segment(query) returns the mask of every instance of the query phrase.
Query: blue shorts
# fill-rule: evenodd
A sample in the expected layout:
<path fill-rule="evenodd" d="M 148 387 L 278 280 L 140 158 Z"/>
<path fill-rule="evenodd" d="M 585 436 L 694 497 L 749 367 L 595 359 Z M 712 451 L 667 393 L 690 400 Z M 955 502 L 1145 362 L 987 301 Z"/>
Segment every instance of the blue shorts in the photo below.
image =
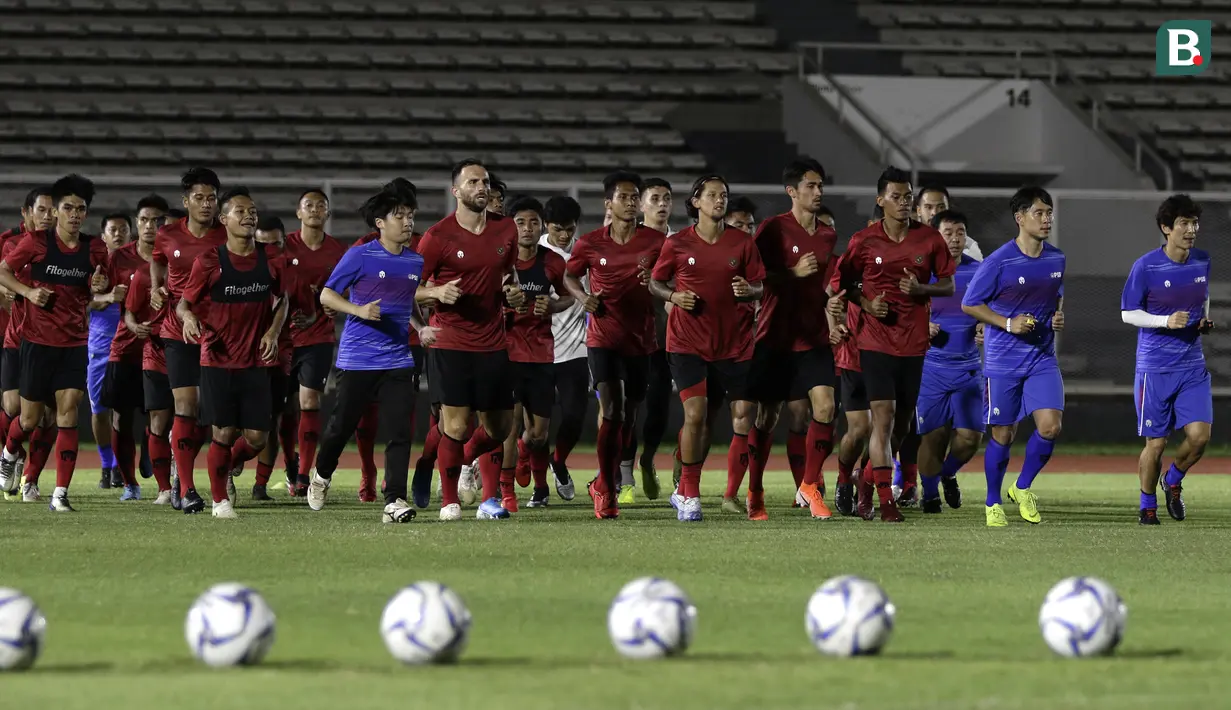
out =
<path fill-rule="evenodd" d="M 922 435 L 951 425 L 956 429 L 984 431 L 984 381 L 978 369 L 957 369 L 926 363 L 921 383 L 917 406 L 918 433 Z"/>
<path fill-rule="evenodd" d="M 1179 372 L 1165 373 L 1139 373 L 1135 376 L 1134 397 L 1138 419 L 1138 435 L 1150 438 L 1166 438 L 1173 431 L 1195 422 L 1212 423 L 1213 415 L 1211 375 L 1202 367 Z"/>
<path fill-rule="evenodd" d="M 92 414 L 100 414 L 110 410 L 100 404 L 105 374 L 110 352 L 95 353 L 89 353 L 87 369 L 87 390 Z"/>
<path fill-rule="evenodd" d="M 987 382 L 987 412 L 986 421 L 987 425 L 1002 426 L 1014 425 L 1041 408 L 1063 411 L 1065 402 L 1063 381 L 1059 368 L 1050 368 L 1021 377 L 988 377 Z"/>

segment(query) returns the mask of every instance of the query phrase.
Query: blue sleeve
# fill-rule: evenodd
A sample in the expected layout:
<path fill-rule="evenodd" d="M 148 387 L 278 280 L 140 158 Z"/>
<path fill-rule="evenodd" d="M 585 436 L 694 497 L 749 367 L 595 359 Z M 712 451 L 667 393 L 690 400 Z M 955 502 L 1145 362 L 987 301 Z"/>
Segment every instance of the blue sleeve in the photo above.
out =
<path fill-rule="evenodd" d="M 339 294 L 343 293 L 357 281 L 362 272 L 363 254 L 364 249 L 362 247 L 349 249 L 344 253 L 339 263 L 335 266 L 326 282 L 325 287 Z"/>
<path fill-rule="evenodd" d="M 1146 305 L 1147 286 L 1144 269 L 1140 260 L 1134 263 L 1122 292 L 1121 305 L 1121 311 L 1145 310 Z"/>
<path fill-rule="evenodd" d="M 962 301 L 962 306 L 975 306 L 987 304 L 993 300 L 997 294 L 1000 269 L 1000 262 L 993 254 L 980 264 L 969 282 L 965 295 Z"/>

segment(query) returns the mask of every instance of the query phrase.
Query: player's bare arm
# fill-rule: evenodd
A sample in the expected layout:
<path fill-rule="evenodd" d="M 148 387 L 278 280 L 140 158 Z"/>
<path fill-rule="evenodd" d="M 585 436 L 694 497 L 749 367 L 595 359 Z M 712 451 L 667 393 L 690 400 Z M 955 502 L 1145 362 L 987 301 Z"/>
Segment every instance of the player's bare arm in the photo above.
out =
<path fill-rule="evenodd" d="M 1052 318 L 1051 324 L 1053 331 L 1062 331 L 1064 328 L 1063 297 L 1061 297 L 1058 302 L 1056 311 Z"/>
<path fill-rule="evenodd" d="M 332 289 L 324 288 L 321 293 L 321 301 L 323 306 L 327 306 L 337 312 L 370 321 L 380 320 L 380 299 L 361 305 L 351 303 Z"/>
<path fill-rule="evenodd" d="M 40 307 L 45 307 L 50 298 L 51 294 L 49 290 L 38 287 L 29 286 L 21 282 L 16 276 L 7 262 L 0 262 L 0 285 L 19 295 Z"/>
<path fill-rule="evenodd" d="M 150 279 L 151 283 L 150 292 L 150 303 L 151 309 L 156 311 L 162 308 L 168 296 L 168 292 L 165 286 L 167 271 L 167 265 L 156 260 L 151 260 L 150 265 Z"/>
<path fill-rule="evenodd" d="M 419 305 L 434 305 L 439 302 L 448 305 L 456 304 L 463 294 L 459 286 L 460 278 L 439 286 L 428 284 L 421 285 L 416 291 L 415 298 L 415 303 Z"/>
<path fill-rule="evenodd" d="M 754 283 L 749 282 L 741 276 L 737 276 L 732 279 L 732 289 L 737 301 L 747 302 L 756 301 L 762 298 L 764 291 L 764 283 L 759 281 Z"/>
<path fill-rule="evenodd" d="M 915 274 L 907 269 L 903 269 L 904 275 L 899 282 L 900 291 L 911 296 L 944 297 L 953 295 L 955 287 L 953 277 L 943 277 L 931 284 L 926 284 L 919 282 Z"/>
<path fill-rule="evenodd" d="M 601 305 L 602 291 L 600 290 L 593 293 L 588 293 L 582 284 L 579 277 L 565 273 L 564 282 L 567 291 L 575 300 L 581 302 L 585 311 L 592 314 L 597 312 Z"/>
<path fill-rule="evenodd" d="M 985 304 L 973 305 L 962 305 L 963 312 L 975 318 L 986 325 L 998 328 L 1012 334 L 1019 335 L 1031 332 L 1034 328 L 1037 321 L 1033 316 L 1026 314 L 1019 315 L 1012 318 L 1007 318 L 998 314 Z"/>
<path fill-rule="evenodd" d="M 182 336 L 186 343 L 198 343 L 200 334 L 200 325 L 196 314 L 191 310 L 192 305 L 187 299 L 181 298 L 175 310 L 183 325 L 182 330 Z"/>
<path fill-rule="evenodd" d="M 125 310 L 123 317 L 123 322 L 126 328 L 135 335 L 138 339 L 148 339 L 152 330 L 148 322 L 138 322 L 131 311 Z"/>
<path fill-rule="evenodd" d="M 695 309 L 700 300 L 696 293 L 689 291 L 675 291 L 669 283 L 652 279 L 649 285 L 650 292 L 657 298 L 690 312 Z"/>

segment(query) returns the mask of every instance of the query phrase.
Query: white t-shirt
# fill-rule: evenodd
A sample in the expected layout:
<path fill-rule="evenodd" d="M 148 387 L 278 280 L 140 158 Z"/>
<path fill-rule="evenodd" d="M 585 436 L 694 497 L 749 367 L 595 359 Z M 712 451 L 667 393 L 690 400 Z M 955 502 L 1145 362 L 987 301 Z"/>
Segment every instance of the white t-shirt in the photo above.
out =
<path fill-rule="evenodd" d="M 978 261 L 983 261 L 984 257 L 978 244 L 972 237 L 967 236 L 964 251 L 965 254 Z"/>
<path fill-rule="evenodd" d="M 554 343 L 554 363 L 560 363 L 587 357 L 586 339 L 587 325 L 586 315 L 582 302 L 575 302 L 573 306 L 552 316 L 552 331 Z M 567 262 L 571 255 L 572 243 L 566 251 L 550 243 L 546 234 L 541 236 L 539 244 L 548 248 L 560 256 Z M 588 277 L 583 276 L 580 281 L 588 290 Z"/>

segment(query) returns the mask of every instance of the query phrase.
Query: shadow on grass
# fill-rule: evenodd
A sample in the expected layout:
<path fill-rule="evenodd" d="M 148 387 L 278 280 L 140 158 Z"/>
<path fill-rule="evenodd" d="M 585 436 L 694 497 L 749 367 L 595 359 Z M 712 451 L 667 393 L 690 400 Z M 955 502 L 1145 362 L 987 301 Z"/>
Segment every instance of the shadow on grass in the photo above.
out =
<path fill-rule="evenodd" d="M 1153 659 L 1174 658 L 1186 655 L 1186 650 L 1179 648 L 1167 648 L 1165 649 L 1136 649 L 1118 652 L 1114 655 L 1117 657 L 1132 659 Z"/>
<path fill-rule="evenodd" d="M 45 673 L 50 674 L 84 674 L 108 672 L 114 669 L 114 664 L 110 662 L 95 661 L 97 662 L 79 663 L 45 664 L 38 664 L 27 672 L 37 674 Z"/>

